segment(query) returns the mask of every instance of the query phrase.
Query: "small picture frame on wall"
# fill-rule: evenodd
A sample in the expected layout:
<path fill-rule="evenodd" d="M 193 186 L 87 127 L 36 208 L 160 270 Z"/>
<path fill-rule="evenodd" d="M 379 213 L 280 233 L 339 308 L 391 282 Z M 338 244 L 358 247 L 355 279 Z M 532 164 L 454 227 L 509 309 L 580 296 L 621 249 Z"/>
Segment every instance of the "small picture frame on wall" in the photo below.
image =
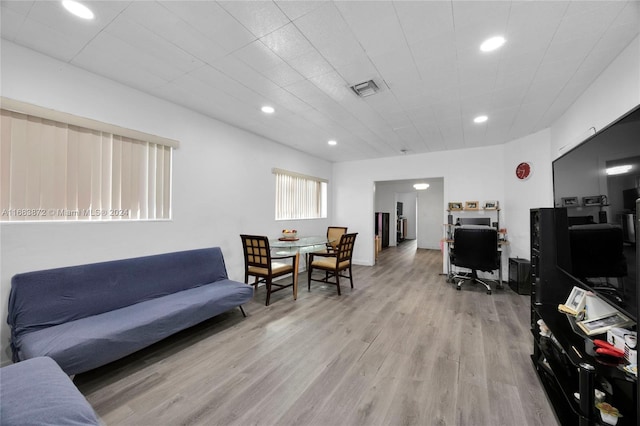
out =
<path fill-rule="evenodd" d="M 463 205 L 462 202 L 449 202 L 448 205 L 448 210 L 451 211 L 459 211 L 463 209 Z"/>
<path fill-rule="evenodd" d="M 583 204 L 583 206 L 600 206 L 602 203 L 602 197 L 601 195 L 598 195 L 594 196 L 590 196 L 584 197 L 582 198 Z"/>
<path fill-rule="evenodd" d="M 482 207 L 486 210 L 496 210 L 499 208 L 499 204 L 497 200 L 491 200 L 489 201 L 485 201 L 484 207 Z"/>
<path fill-rule="evenodd" d="M 466 201 L 465 204 L 465 210 L 478 210 L 479 208 L 479 201 Z"/>
<path fill-rule="evenodd" d="M 578 197 L 564 197 L 562 198 L 561 199 L 562 207 L 570 207 L 579 206 L 579 204 Z"/>

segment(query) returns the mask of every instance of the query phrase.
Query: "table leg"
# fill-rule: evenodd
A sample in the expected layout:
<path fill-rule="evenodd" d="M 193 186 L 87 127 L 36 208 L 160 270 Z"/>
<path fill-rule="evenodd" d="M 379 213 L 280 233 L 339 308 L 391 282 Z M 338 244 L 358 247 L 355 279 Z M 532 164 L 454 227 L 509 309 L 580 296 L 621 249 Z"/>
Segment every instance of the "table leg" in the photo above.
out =
<path fill-rule="evenodd" d="M 297 300 L 298 288 L 298 279 L 299 263 L 299 259 L 300 255 L 298 250 L 295 255 L 294 266 L 293 287 L 293 294 L 294 300 Z"/>

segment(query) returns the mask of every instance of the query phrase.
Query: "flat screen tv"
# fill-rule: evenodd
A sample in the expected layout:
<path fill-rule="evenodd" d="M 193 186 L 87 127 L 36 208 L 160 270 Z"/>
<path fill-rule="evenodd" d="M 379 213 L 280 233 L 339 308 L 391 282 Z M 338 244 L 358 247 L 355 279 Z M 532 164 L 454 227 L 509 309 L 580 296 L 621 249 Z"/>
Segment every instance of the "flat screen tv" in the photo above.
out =
<path fill-rule="evenodd" d="M 640 186 L 640 105 L 632 110 L 553 162 L 553 176 L 554 202 L 556 207 L 557 265 L 562 272 L 585 287 L 594 291 L 601 297 L 634 319 L 638 318 L 638 286 L 639 278 L 636 236 L 638 223 L 636 200 Z"/>

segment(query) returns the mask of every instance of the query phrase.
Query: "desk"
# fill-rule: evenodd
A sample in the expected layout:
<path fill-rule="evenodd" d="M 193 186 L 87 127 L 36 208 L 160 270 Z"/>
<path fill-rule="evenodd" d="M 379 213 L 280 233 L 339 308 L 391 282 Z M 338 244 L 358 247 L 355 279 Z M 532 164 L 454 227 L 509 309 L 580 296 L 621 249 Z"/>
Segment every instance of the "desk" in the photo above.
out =
<path fill-rule="evenodd" d="M 294 300 L 297 300 L 299 258 L 301 252 L 308 252 L 317 250 L 320 247 L 324 248 L 328 242 L 332 242 L 325 236 L 310 236 L 306 237 L 300 237 L 295 240 L 287 240 L 273 239 L 269 241 L 270 248 L 278 249 L 278 252 L 285 252 L 288 254 L 295 254 L 294 269 Z"/>

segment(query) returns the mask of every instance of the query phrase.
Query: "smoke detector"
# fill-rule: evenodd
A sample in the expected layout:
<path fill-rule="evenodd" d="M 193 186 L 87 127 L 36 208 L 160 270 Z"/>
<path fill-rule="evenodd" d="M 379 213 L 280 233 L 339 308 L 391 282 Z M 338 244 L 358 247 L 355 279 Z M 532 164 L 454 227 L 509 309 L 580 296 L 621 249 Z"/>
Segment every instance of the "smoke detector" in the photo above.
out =
<path fill-rule="evenodd" d="M 368 81 L 364 82 L 351 86 L 351 88 L 358 96 L 362 97 L 366 97 L 374 94 L 379 91 L 379 87 L 377 85 L 372 79 Z"/>

